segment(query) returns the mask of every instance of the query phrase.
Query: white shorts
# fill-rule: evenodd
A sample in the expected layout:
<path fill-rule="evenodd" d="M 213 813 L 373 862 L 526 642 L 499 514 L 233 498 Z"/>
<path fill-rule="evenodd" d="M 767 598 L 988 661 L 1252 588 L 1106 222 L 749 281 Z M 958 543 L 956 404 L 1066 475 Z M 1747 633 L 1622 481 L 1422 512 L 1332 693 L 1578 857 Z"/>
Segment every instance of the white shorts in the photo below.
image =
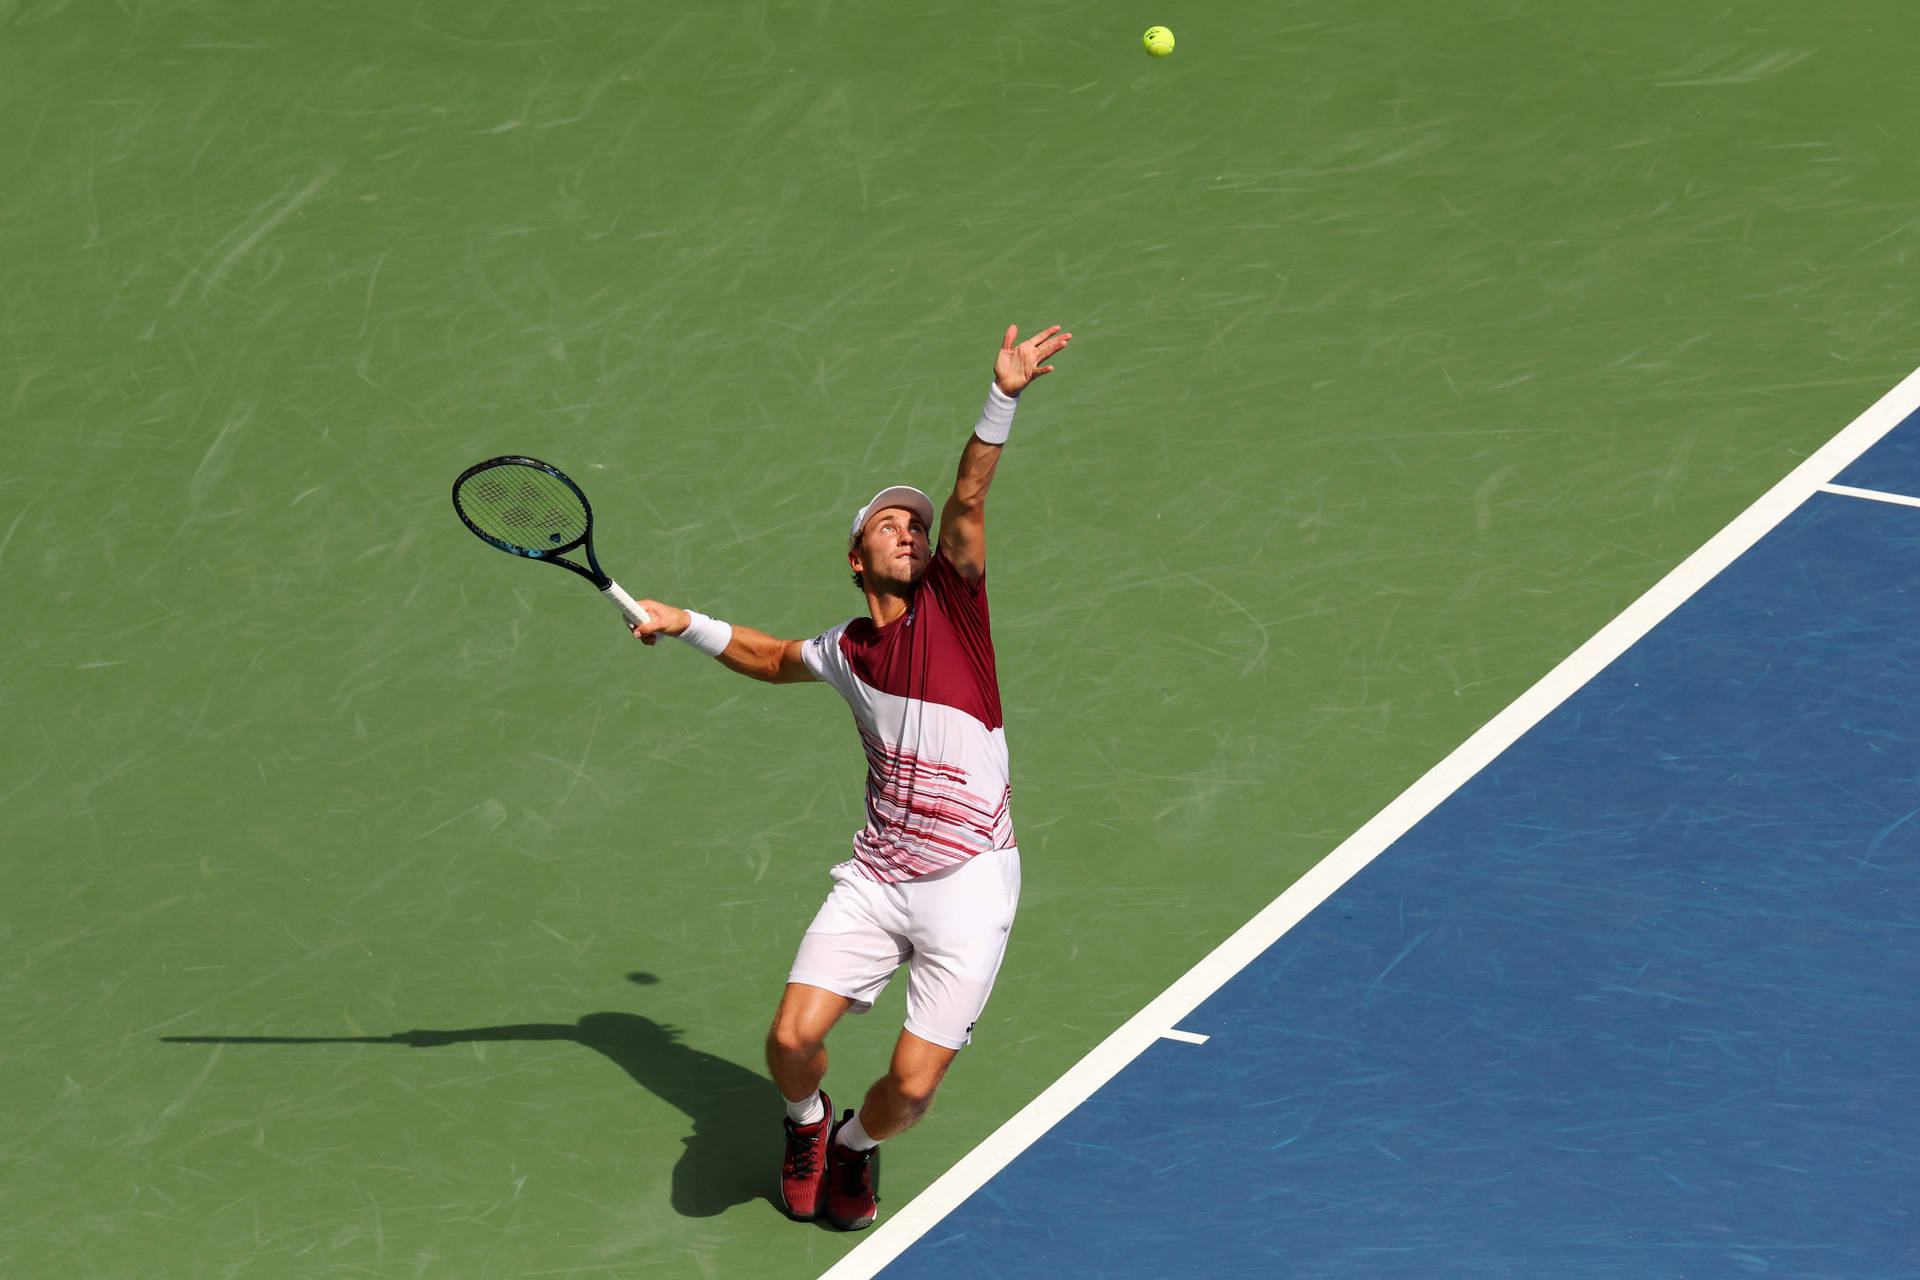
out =
<path fill-rule="evenodd" d="M 956 1050 L 966 1045 L 996 979 L 1016 912 L 1021 878 L 1018 849 L 1009 848 L 976 855 L 963 863 L 907 882 L 881 883 L 864 878 L 843 864 L 833 870 L 834 886 L 803 938 L 787 981 L 819 987 L 851 999 L 851 1013 L 868 1012 L 900 964 L 910 962 L 905 1028 L 922 1039 Z"/>

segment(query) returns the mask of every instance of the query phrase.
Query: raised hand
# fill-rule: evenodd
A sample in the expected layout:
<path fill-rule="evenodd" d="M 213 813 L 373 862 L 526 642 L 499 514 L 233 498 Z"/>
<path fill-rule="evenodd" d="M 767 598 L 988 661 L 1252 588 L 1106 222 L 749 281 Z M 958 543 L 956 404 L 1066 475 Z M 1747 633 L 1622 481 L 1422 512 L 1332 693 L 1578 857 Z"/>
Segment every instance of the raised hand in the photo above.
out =
<path fill-rule="evenodd" d="M 1062 332 L 1062 326 L 1053 325 L 1016 346 L 1018 326 L 1008 326 L 995 361 L 995 381 L 1002 391 L 1010 396 L 1016 396 L 1035 378 L 1053 371 L 1053 366 L 1044 362 L 1064 348 L 1072 339 L 1072 333 Z"/>

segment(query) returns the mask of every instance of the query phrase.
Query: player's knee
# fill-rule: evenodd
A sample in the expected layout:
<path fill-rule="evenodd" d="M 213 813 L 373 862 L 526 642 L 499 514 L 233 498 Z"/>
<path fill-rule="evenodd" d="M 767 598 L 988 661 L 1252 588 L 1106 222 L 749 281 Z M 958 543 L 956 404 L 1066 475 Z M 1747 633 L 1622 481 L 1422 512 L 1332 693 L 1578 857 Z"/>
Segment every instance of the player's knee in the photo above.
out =
<path fill-rule="evenodd" d="M 923 1115 L 930 1107 L 940 1082 L 939 1075 L 901 1074 L 895 1073 L 893 1077 L 894 1091 L 916 1117 Z"/>
<path fill-rule="evenodd" d="M 819 1052 L 824 1044 L 824 1037 L 813 1033 L 796 1021 L 782 1019 L 776 1021 L 770 1029 L 767 1042 L 769 1053 L 786 1057 L 805 1058 Z"/>

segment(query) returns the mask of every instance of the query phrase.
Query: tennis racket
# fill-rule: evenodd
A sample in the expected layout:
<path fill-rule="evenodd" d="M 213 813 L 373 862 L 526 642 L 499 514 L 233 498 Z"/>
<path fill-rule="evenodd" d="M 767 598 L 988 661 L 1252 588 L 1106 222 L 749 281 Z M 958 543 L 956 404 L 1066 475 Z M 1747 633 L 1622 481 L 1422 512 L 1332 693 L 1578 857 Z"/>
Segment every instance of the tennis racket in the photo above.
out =
<path fill-rule="evenodd" d="M 502 456 L 467 467 L 454 482 L 451 499 L 462 522 L 485 543 L 511 554 L 560 566 L 588 580 L 620 610 L 630 627 L 650 621 L 647 614 L 599 565 L 592 542 L 592 512 L 586 496 L 577 484 L 555 467 L 527 456 Z M 564 558 L 563 554 L 578 547 L 585 551 L 586 565 Z"/>

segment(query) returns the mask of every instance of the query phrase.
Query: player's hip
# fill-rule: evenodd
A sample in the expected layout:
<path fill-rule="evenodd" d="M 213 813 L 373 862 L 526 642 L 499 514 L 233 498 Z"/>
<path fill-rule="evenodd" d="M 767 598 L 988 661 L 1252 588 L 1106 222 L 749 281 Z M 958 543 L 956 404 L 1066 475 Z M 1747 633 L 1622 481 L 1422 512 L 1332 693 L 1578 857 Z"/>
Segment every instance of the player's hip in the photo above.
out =
<path fill-rule="evenodd" d="M 1017 845 L 977 852 L 912 876 L 881 880 L 858 856 L 833 868 L 835 885 L 823 916 L 838 898 L 858 917 L 907 938 L 917 949 L 979 934 L 1010 929 L 1017 910 L 1021 884 L 1021 861 Z"/>

